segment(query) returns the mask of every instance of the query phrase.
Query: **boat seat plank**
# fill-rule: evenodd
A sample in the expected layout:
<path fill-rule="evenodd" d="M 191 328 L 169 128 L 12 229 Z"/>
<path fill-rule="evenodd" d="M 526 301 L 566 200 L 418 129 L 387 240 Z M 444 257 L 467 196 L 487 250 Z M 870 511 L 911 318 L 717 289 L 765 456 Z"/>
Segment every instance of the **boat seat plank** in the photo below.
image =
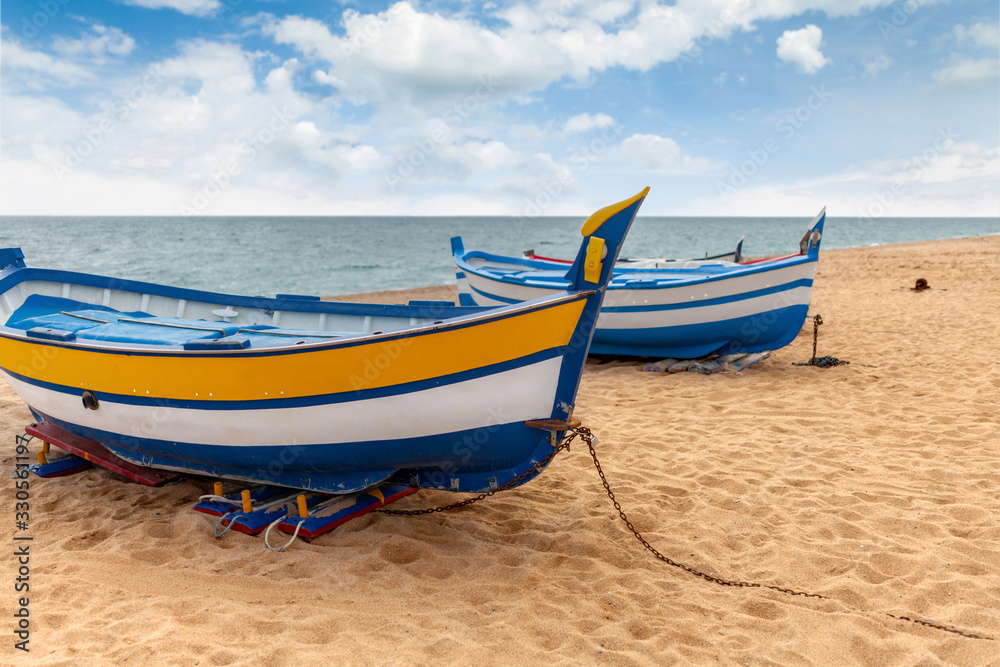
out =
<path fill-rule="evenodd" d="M 147 317 L 115 321 L 99 325 L 77 332 L 77 338 L 81 340 L 143 344 L 180 345 L 189 341 L 215 339 L 235 334 L 240 327 L 236 325 L 221 323 L 212 323 L 196 320 L 186 320 L 177 318 Z"/>
<path fill-rule="evenodd" d="M 124 343 L 185 346 L 189 349 L 208 349 L 289 346 L 355 335 L 361 332 L 336 332 L 279 328 L 269 325 L 244 325 L 221 321 L 210 321 L 171 317 L 157 317 L 145 312 L 120 312 L 109 307 L 86 303 L 65 298 L 32 294 L 8 319 L 7 326 L 33 332 L 33 336 L 65 341 L 73 339 Z M 229 338 L 238 338 L 238 344 L 227 345 Z M 59 332 L 58 336 L 44 334 L 51 331 Z"/>

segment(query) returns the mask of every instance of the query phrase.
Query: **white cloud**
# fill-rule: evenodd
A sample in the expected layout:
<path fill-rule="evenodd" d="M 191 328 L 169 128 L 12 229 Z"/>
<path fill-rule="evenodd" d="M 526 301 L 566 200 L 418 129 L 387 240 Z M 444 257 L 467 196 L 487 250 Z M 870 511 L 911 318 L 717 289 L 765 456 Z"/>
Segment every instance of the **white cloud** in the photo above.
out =
<path fill-rule="evenodd" d="M 118 28 L 95 24 L 91 28 L 92 33 L 75 40 L 62 37 L 57 37 L 53 43 L 53 50 L 68 58 L 88 59 L 98 63 L 103 63 L 111 56 L 123 57 L 131 53 L 135 46 L 135 40 Z"/>
<path fill-rule="evenodd" d="M 221 4 L 219 0 L 121 0 L 126 4 L 151 9 L 173 9 L 182 13 L 200 17 L 204 17 L 212 15 L 220 8 Z"/>
<path fill-rule="evenodd" d="M 681 154 L 680 146 L 671 138 L 648 134 L 635 134 L 621 141 L 621 151 L 624 158 L 641 168 L 648 169 L 658 169 L 672 165 Z"/>
<path fill-rule="evenodd" d="M 586 113 L 582 113 L 569 118 L 564 125 L 562 134 L 565 136 L 586 132 L 595 129 L 599 129 L 613 126 L 615 123 L 615 119 L 607 114 L 599 113 L 593 115 Z"/>
<path fill-rule="evenodd" d="M 199 88 L 196 94 L 202 96 L 209 96 L 221 102 L 225 101 L 228 95 L 239 93 L 247 93 L 255 88 L 253 56 L 237 45 L 201 40 L 195 40 L 181 44 L 180 55 L 166 60 L 158 67 L 167 78 L 179 83 L 189 81 L 198 83 Z"/>
<path fill-rule="evenodd" d="M 622 157 L 629 163 L 644 171 L 665 171 L 679 173 L 698 173 L 708 171 L 717 167 L 711 162 L 703 158 L 686 155 L 672 138 L 651 134 L 635 134 L 621 141 L 620 149 Z"/>
<path fill-rule="evenodd" d="M 811 10 L 823 11 L 830 16 L 842 16 L 889 4 L 894 0 L 774 0 L 763 3 L 729 0 L 710 2 L 683 0 L 671 5 L 631 1 L 604 3 L 593 0 L 543 0 L 535 5 L 519 4 L 497 11 L 496 17 L 507 23 L 487 26 L 462 14 L 448 16 L 401 1 L 380 13 L 363 13 L 351 8 L 342 14 L 343 32 L 333 31 L 318 19 L 261 15 L 250 22 L 279 43 L 290 45 L 309 58 L 329 64 L 325 77 L 348 101 L 372 103 L 378 112 L 396 113 L 439 106 L 442 101 L 476 93 L 485 77 L 495 82 L 490 101 L 533 100 L 530 94 L 561 80 L 586 81 L 594 74 L 615 67 L 644 72 L 662 63 L 678 60 L 738 30 L 751 31 L 758 21 L 784 18 Z M 818 51 L 822 35 L 818 27 L 811 25 L 800 31 L 788 31 L 779 41 L 779 55 L 797 63 L 804 71 L 813 72 L 831 62 Z"/>
<path fill-rule="evenodd" d="M 811 24 L 802 29 L 785 31 L 777 41 L 777 55 L 779 59 L 795 64 L 803 73 L 812 74 L 833 61 L 826 57 L 820 51 L 822 39 L 822 30 L 815 25 Z"/>
<path fill-rule="evenodd" d="M 961 44 L 971 44 L 977 47 L 989 49 L 996 51 L 1000 46 L 1000 24 L 995 23 L 991 24 L 980 22 L 974 24 L 967 28 L 962 25 L 956 25 L 953 31 L 957 41 Z"/>
<path fill-rule="evenodd" d="M 878 54 L 869 61 L 865 62 L 864 65 L 865 69 L 864 74 L 865 77 L 874 79 L 878 78 L 879 73 L 886 70 L 892 62 L 886 54 Z"/>
<path fill-rule="evenodd" d="M 276 202 L 299 201 L 287 211 L 301 210 L 306 201 L 314 211 L 346 210 L 336 202 L 335 185 L 343 178 L 379 179 L 387 160 L 355 130 L 340 122 L 325 102 L 302 97 L 290 84 L 299 64 L 294 58 L 270 70 L 258 87 L 254 72 L 261 58 L 234 45 L 198 40 L 181 44 L 176 56 L 151 65 L 144 73 L 102 78 L 90 89 L 91 112 L 75 110 L 49 96 L 26 96 L 4 85 L 3 212 L 61 213 L 75 206 L 78 212 L 178 214 L 212 178 L 229 182 L 220 195 L 209 202 L 204 214 L 250 212 L 243 202 L 250 201 L 277 213 Z M 5 78 L 8 67 L 52 69 L 61 62 L 14 45 L 13 58 L 4 53 Z M 356 197 L 378 198 L 368 190 L 354 192 Z M 81 74 L 71 67 L 65 76 Z"/>
<path fill-rule="evenodd" d="M 320 130 L 313 121 L 303 121 L 296 122 L 288 131 L 287 140 L 297 155 L 315 164 L 325 165 L 341 175 L 355 174 L 374 171 L 388 166 L 388 160 L 379 154 L 377 150 L 370 145 L 346 143 L 340 138 L 327 131 Z"/>
<path fill-rule="evenodd" d="M 403 110 L 413 103 L 440 105 L 442 99 L 457 99 L 478 94 L 481 102 L 517 94 L 544 88 L 562 76 L 567 68 L 566 57 L 534 35 L 500 34 L 462 17 L 448 18 L 440 15 L 420 12 L 407 3 L 399 3 L 379 14 L 363 15 L 354 10 L 345 11 L 343 17 L 344 35 L 335 35 L 322 23 L 314 19 L 295 17 L 267 20 L 261 29 L 279 43 L 293 45 L 304 54 L 332 64 L 327 80 L 339 82 L 342 95 L 353 101 L 374 103 L 385 110 Z"/>
<path fill-rule="evenodd" d="M 1000 148 L 984 146 L 975 142 L 959 143 L 942 132 L 920 154 L 904 157 L 889 157 L 873 160 L 830 175 L 775 184 L 748 185 L 727 193 L 727 197 L 701 200 L 674 214 L 689 215 L 724 215 L 807 216 L 829 204 L 829 214 L 834 217 L 927 216 L 1000 216 L 1000 194 L 995 186 L 1000 174 Z"/>
<path fill-rule="evenodd" d="M 471 170 L 477 171 L 516 166 L 521 161 L 519 155 L 502 142 L 494 140 L 485 141 L 468 141 L 460 146 L 464 160 Z"/>
<path fill-rule="evenodd" d="M 933 77 L 939 86 L 945 89 L 971 90 L 997 84 L 1000 79 L 1000 60 L 993 58 L 970 59 L 955 57 L 951 65 L 933 72 Z"/>
<path fill-rule="evenodd" d="M 172 214 L 237 154 L 237 146 L 264 129 L 277 112 L 289 119 L 206 209 L 205 214 L 320 214 L 477 213 L 516 214 L 554 182 L 563 190 L 545 214 L 577 213 L 601 202 L 609 182 L 634 178 L 642 173 L 673 174 L 705 173 L 719 166 L 691 154 L 684 135 L 661 136 L 639 126 L 623 141 L 586 160 L 585 169 L 571 159 L 572 145 L 620 130 L 619 113 L 598 98 L 582 114 L 566 118 L 567 108 L 540 94 L 557 82 L 584 88 L 594 74 L 614 67 L 641 72 L 739 30 L 753 30 L 757 21 L 818 10 L 837 16 L 889 0 L 773 0 L 763 3 L 729 0 L 710 3 L 681 0 L 665 7 L 639 1 L 543 0 L 533 7 L 515 6 L 488 24 L 429 5 L 398 4 L 379 14 L 345 10 L 340 27 L 305 18 L 260 16 L 248 25 L 297 51 L 284 59 L 231 44 L 198 39 L 174 45 L 171 56 L 155 64 L 156 79 L 121 119 L 114 110 L 138 85 L 143 73 L 109 76 L 121 68 L 85 68 L 136 47 L 109 29 L 62 43 L 58 52 L 4 51 L 3 213 L 128 213 Z M 970 183 L 984 183 L 973 146 L 950 152 L 913 182 L 913 191 L 939 187 L 942 202 L 950 180 L 960 197 L 972 193 Z M 820 182 L 771 186 L 779 200 L 801 204 L 811 198 L 811 186 L 826 195 L 864 196 L 869 166 Z M 49 81 L 69 88 L 72 78 L 89 80 L 86 111 L 75 110 L 48 95 L 24 96 L 25 81 Z M 115 126 L 72 173 L 60 181 L 51 168 L 108 117 Z M 388 189 L 383 174 L 416 155 L 398 189 Z M 416 153 L 438 129 L 443 131 L 422 156 Z M 545 113 L 551 120 L 535 126 L 525 119 Z M 766 202 L 758 205 L 764 215 L 780 214 Z M 828 61 L 819 51 L 821 31 L 813 48 L 824 66 Z M 996 196 L 979 194 L 969 200 L 978 203 Z M 22 72 L 12 88 L 8 72 Z M 976 40 L 970 27 L 960 39 Z M 881 71 L 878 57 L 867 65 Z M 733 71 L 727 80 L 746 81 Z M 720 213 L 717 202 L 704 213 Z M 719 24 L 725 5 L 732 12 Z M 525 111 L 515 104 L 538 104 Z"/>
<path fill-rule="evenodd" d="M 40 90 L 54 83 L 64 86 L 75 86 L 88 83 L 97 77 L 90 70 L 73 63 L 54 58 L 48 54 L 25 47 L 18 40 L 4 39 L 0 45 L 3 70 L 8 73 L 15 73 L 17 82 L 25 87 L 35 90 Z M 5 77 L 7 86 L 11 83 L 11 79 Z"/>

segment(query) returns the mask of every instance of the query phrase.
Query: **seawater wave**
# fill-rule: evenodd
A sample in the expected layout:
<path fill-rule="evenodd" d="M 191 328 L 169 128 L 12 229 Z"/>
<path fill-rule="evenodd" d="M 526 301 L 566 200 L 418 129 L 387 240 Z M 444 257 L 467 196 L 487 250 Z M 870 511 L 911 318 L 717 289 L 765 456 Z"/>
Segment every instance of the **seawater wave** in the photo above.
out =
<path fill-rule="evenodd" d="M 29 266 L 64 269 L 229 293 L 272 296 L 276 293 L 335 295 L 455 283 L 449 245 L 450 236 L 462 235 L 467 248 L 518 256 L 528 248 L 542 255 L 571 258 L 578 248 L 580 227 L 584 218 L 557 217 L 517 220 L 506 217 L 125 217 L 40 217 L 0 216 L 0 247 L 22 247 Z M 699 218 L 639 216 L 626 242 L 623 257 L 699 257 L 731 251 L 742 236 L 747 257 L 795 252 L 811 218 Z M 855 218 L 827 218 L 823 249 L 995 234 L 1000 234 L 1000 218 L 888 218 L 860 221 Z"/>

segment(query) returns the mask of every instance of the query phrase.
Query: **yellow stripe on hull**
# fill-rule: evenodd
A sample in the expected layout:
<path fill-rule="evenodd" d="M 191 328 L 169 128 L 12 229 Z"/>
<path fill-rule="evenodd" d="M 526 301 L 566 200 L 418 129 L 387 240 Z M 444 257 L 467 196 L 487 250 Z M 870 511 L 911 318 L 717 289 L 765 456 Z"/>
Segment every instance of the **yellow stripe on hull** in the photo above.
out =
<path fill-rule="evenodd" d="M 95 351 L 79 347 L 44 345 L 27 340 L 0 336 L 0 359 L 5 370 L 52 384 L 109 393 L 179 400 L 236 401 L 303 397 L 385 387 L 449 375 L 509 361 L 569 343 L 586 302 L 582 299 L 479 324 L 395 339 L 348 346 L 258 356 L 222 353 L 218 356 L 159 354 Z"/>

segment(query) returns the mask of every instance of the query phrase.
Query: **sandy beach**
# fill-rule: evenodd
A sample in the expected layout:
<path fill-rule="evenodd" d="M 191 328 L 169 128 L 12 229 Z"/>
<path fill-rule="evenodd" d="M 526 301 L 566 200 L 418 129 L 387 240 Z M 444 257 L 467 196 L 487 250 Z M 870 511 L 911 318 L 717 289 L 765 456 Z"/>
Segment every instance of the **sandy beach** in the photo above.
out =
<path fill-rule="evenodd" d="M 0 571 L 1 664 L 153 664 L 186 665 L 485 664 L 1000 665 L 1000 270 L 1000 236 L 827 251 L 821 253 L 809 312 L 823 315 L 818 352 L 852 362 L 828 369 L 792 365 L 812 356 L 812 322 L 792 344 L 739 375 L 641 373 L 642 361 L 590 360 L 583 378 L 575 414 L 600 438 L 596 449 L 616 496 L 636 527 L 663 555 L 715 576 L 819 593 L 823 599 L 714 584 L 657 561 L 627 532 L 604 491 L 586 448 L 577 442 L 532 483 L 455 512 L 414 517 L 371 514 L 280 554 L 265 549 L 261 538 L 232 533 L 213 539 L 214 520 L 190 509 L 212 480 L 195 478 L 159 490 L 138 485 L 99 468 L 56 480 L 31 477 L 30 654 L 14 649 L 17 564 L 9 546 Z M 32 417 L 8 385 L 0 383 L 0 466 L 14 468 L 14 438 Z M 411 298 L 455 298 L 453 286 L 366 295 L 363 299 L 402 303 Z M 423 490 L 394 504 L 397 510 L 451 503 L 463 496 Z M 11 480 L 2 484 L 3 540 L 14 545 L 15 489 Z M 975 639 L 890 617 L 887 612 L 998 639 Z M 917 293 L 907 289 L 922 277 L 935 289 Z"/>

